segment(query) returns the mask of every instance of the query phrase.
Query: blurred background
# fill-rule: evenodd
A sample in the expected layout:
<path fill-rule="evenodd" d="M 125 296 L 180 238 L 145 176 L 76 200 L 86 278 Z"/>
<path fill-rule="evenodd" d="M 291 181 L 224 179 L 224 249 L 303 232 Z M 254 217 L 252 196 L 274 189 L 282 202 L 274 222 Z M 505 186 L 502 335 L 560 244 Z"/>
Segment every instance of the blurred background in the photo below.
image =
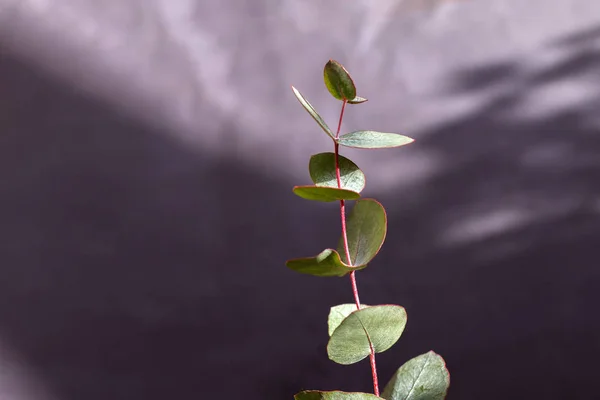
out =
<path fill-rule="evenodd" d="M 343 130 L 373 129 L 407 134 L 417 141 L 398 150 L 345 151 L 368 175 L 364 196 L 378 198 L 388 210 L 389 230 L 383 249 L 368 269 L 357 274 L 361 298 L 366 304 L 393 303 L 406 307 L 409 319 L 404 335 L 395 347 L 377 357 L 382 386 L 407 359 L 432 349 L 445 356 L 452 378 L 448 399 L 598 399 L 600 262 L 600 2 L 587 0 L 342 1 L 290 0 L 0 0 L 0 400 L 156 400 L 190 398 L 290 399 L 302 389 L 371 391 L 368 362 L 343 367 L 326 359 L 328 307 L 353 300 L 348 280 L 297 275 L 285 268 L 285 259 L 313 255 L 338 242 L 339 228 L 337 205 L 308 202 L 292 195 L 292 185 L 310 183 L 306 165 L 311 154 L 331 150 L 331 143 L 294 98 L 289 85 L 295 85 L 333 126 L 341 105 L 329 95 L 322 82 L 322 67 L 330 57 L 346 65 L 367 103 L 348 107 Z"/>

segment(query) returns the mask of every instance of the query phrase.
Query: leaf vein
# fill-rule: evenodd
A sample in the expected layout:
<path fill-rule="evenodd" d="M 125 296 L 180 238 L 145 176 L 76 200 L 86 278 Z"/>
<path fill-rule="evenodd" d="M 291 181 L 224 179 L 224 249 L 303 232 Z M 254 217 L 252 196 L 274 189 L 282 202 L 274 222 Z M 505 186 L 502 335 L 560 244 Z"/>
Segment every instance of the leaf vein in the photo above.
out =
<path fill-rule="evenodd" d="M 425 363 L 423 365 L 412 385 L 410 390 L 408 393 L 406 398 L 404 399 L 406 400 L 410 399 L 411 395 L 415 389 L 416 386 L 425 368 L 428 364 L 431 357 L 429 356 L 428 356 Z"/>

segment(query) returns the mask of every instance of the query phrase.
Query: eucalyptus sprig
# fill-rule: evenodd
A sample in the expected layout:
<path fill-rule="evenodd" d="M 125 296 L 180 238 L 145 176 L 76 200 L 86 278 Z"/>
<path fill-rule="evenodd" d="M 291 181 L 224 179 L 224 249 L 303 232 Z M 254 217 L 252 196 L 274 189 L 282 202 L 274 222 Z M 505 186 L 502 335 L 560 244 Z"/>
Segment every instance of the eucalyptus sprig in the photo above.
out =
<path fill-rule="evenodd" d="M 337 129 L 334 133 L 314 108 L 293 85 L 294 94 L 304 108 L 333 141 L 334 152 L 321 153 L 311 156 L 309 164 L 309 172 L 313 185 L 294 186 L 293 192 L 304 199 L 326 202 L 340 201 L 341 235 L 336 249 L 328 248 L 315 256 L 288 260 L 286 266 L 296 272 L 322 277 L 340 277 L 349 275 L 355 302 L 331 307 L 328 319 L 329 340 L 327 350 L 329 358 L 336 363 L 347 365 L 358 362 L 369 357 L 372 375 L 374 394 L 310 390 L 295 394 L 295 400 L 440 400 L 445 398 L 448 389 L 450 377 L 443 358 L 432 351 L 413 358 L 399 368 L 380 395 L 375 355 L 389 349 L 398 341 L 404 330 L 407 318 L 405 309 L 397 305 L 365 305 L 360 302 L 355 273 L 367 267 L 379 251 L 385 240 L 387 228 L 387 219 L 384 207 L 374 199 L 360 197 L 365 185 L 365 175 L 355 163 L 339 154 L 339 146 L 367 149 L 399 147 L 414 142 L 411 138 L 402 135 L 368 130 L 356 131 L 339 135 L 346 105 L 365 103 L 367 98 L 357 96 L 356 87 L 348 71 L 338 62 L 331 60 L 324 67 L 324 83 L 331 96 L 343 102 Z M 356 202 L 346 218 L 346 201 Z"/>

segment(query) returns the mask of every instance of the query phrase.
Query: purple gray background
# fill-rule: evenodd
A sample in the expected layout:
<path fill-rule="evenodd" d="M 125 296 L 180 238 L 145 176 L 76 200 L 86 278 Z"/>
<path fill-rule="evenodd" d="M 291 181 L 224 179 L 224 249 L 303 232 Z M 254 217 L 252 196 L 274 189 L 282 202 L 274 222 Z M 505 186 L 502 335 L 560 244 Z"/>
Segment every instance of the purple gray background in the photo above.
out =
<path fill-rule="evenodd" d="M 331 57 L 347 66 L 368 103 L 348 108 L 344 130 L 369 129 L 406 133 L 417 141 L 401 150 L 346 151 L 367 173 L 366 196 L 380 199 L 389 212 L 388 240 L 370 268 L 358 275 L 362 299 L 366 304 L 393 303 L 405 305 L 410 320 L 398 345 L 377 357 L 382 385 L 405 360 L 432 349 L 445 356 L 453 378 L 449 399 L 593 399 L 598 397 L 600 233 L 600 2 L 588 0 L 467 0 L 456 2 L 377 0 L 223 0 L 0 0 L 0 400 L 290 399 L 300 389 L 372 390 L 367 362 L 345 367 L 326 360 L 326 319 L 329 306 L 351 301 L 349 281 L 296 275 L 283 266 L 287 258 L 312 255 L 336 243 L 339 232 L 337 206 L 307 202 L 291 194 L 292 185 L 309 183 L 307 164 L 310 154 L 330 150 L 331 143 L 294 99 L 289 85 L 296 85 L 334 126 L 341 104 L 330 97 L 322 83 L 322 66 Z"/>

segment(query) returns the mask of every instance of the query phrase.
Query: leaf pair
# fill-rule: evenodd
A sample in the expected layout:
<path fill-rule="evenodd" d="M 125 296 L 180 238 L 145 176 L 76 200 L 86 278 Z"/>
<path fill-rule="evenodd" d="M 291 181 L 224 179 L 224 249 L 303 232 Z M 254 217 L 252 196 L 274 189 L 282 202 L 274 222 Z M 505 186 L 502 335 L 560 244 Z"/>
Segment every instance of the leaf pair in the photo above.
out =
<path fill-rule="evenodd" d="M 386 148 L 402 146 L 413 142 L 413 139 L 398 134 L 373 131 L 356 131 L 337 137 L 314 108 L 295 87 L 292 86 L 292 90 L 300 103 L 325 132 L 330 137 L 338 144 L 348 147 L 372 149 L 375 148 Z M 341 64 L 331 59 L 325 66 L 324 71 L 324 81 L 327 88 L 331 95 L 335 98 L 351 104 L 359 104 L 367 101 L 367 99 L 362 97 L 356 96 L 356 88 L 353 80 L 348 72 Z"/>
<path fill-rule="evenodd" d="M 406 314 L 403 307 L 393 305 L 373 306 L 374 307 L 363 305 L 359 311 L 355 304 L 343 304 L 331 308 L 328 320 L 328 331 L 330 338 L 327 348 L 329 359 L 341 364 L 350 364 L 355 363 L 367 357 L 372 351 L 379 353 L 388 349 L 399 339 L 406 323 Z M 352 393 L 337 391 L 304 391 L 295 395 L 294 400 L 381 400 L 382 398 L 372 394 L 362 393 Z"/>
<path fill-rule="evenodd" d="M 413 139 L 399 134 L 393 133 L 380 132 L 369 130 L 363 130 L 351 132 L 337 137 L 318 113 L 315 109 L 293 85 L 292 89 L 299 102 L 330 138 L 340 145 L 347 147 L 368 149 L 387 148 L 399 147 L 413 142 Z"/>
<path fill-rule="evenodd" d="M 411 359 L 399 368 L 385 388 L 381 397 L 365 393 L 353 393 L 337 391 L 303 391 L 294 396 L 294 400 L 374 400 L 378 399 L 393 400 L 443 400 L 446 396 L 450 381 L 449 374 L 442 357 L 431 351 Z"/>
<path fill-rule="evenodd" d="M 358 311 L 355 304 L 343 304 L 331 308 L 328 320 L 328 331 L 330 338 L 327 348 L 329 358 L 338 363 L 347 365 L 361 361 L 372 352 L 380 353 L 390 348 L 400 337 L 406 325 L 406 313 L 403 307 L 394 305 L 364 306 Z M 372 400 L 376 399 L 395 400 L 444 400 L 449 384 L 449 375 L 442 357 L 432 351 L 409 360 L 397 370 L 380 397 L 365 393 L 350 393 L 338 391 L 304 391 L 295 395 L 295 400 Z"/>
<path fill-rule="evenodd" d="M 301 258 L 288 260 L 286 264 L 290 269 L 300 273 L 324 277 L 343 276 L 353 271 L 363 269 L 378 253 L 385 239 L 387 228 L 386 214 L 382 205 L 374 199 L 362 199 L 357 201 L 348 217 L 346 226 L 347 230 L 348 248 L 351 260 L 347 260 L 344 247 L 343 238 L 340 238 L 337 251 L 332 249 L 326 249 L 315 257 Z"/>

